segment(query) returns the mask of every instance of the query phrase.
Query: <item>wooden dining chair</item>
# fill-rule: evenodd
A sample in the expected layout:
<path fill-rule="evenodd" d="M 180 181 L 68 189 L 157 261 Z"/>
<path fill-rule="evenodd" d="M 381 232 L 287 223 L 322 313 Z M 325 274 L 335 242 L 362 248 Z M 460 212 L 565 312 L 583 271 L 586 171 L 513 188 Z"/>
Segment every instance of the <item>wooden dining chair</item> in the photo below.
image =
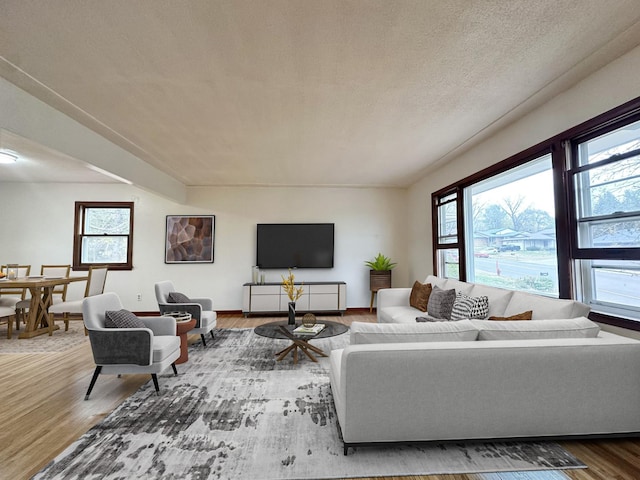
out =
<path fill-rule="evenodd" d="M 15 316 L 15 310 L 10 307 L 0 306 L 0 323 L 7 322 L 7 339 L 12 339 L 12 328 Z"/>
<path fill-rule="evenodd" d="M 71 270 L 71 264 L 63 264 L 61 265 L 41 265 L 40 274 L 45 277 L 68 277 Z M 18 329 L 21 322 L 26 324 L 26 313 L 30 306 L 31 301 L 27 298 L 18 302 L 15 307 L 16 313 L 16 324 Z M 58 303 L 66 301 L 67 290 L 68 284 L 55 286 L 52 293 L 53 295 L 53 303 Z"/>
<path fill-rule="evenodd" d="M 19 316 L 15 314 L 15 311 L 18 303 L 25 300 L 29 302 L 29 293 L 27 288 L 9 288 L 0 288 L 0 307 L 8 307 L 14 310 L 14 314 L 12 316 L 12 320 L 15 319 L 16 327 L 18 331 L 20 324 L 20 320 Z M 17 265 L 16 277 L 26 277 L 30 275 L 31 265 Z M 8 272 L 8 265 L 0 265 L 0 271 L 6 275 Z"/>
<path fill-rule="evenodd" d="M 104 292 L 108 268 L 105 264 L 104 266 L 90 266 L 84 295 L 83 299 L 70 301 L 64 301 L 52 304 L 48 309 L 50 321 L 53 322 L 55 315 L 62 314 L 65 325 L 65 331 L 68 331 L 71 315 L 75 318 L 82 319 L 82 303 L 85 298 L 101 294 Z"/>

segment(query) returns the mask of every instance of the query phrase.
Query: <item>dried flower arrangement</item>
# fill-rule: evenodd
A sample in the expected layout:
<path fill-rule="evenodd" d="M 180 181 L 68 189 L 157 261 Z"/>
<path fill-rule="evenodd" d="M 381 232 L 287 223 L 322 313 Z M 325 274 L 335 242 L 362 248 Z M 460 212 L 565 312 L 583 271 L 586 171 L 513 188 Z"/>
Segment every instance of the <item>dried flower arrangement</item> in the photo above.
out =
<path fill-rule="evenodd" d="M 289 274 L 286 278 L 282 274 L 282 288 L 287 294 L 290 301 L 294 302 L 301 297 L 304 291 L 301 283 L 300 287 L 296 288 L 294 284 L 295 282 L 295 277 L 289 268 Z"/>

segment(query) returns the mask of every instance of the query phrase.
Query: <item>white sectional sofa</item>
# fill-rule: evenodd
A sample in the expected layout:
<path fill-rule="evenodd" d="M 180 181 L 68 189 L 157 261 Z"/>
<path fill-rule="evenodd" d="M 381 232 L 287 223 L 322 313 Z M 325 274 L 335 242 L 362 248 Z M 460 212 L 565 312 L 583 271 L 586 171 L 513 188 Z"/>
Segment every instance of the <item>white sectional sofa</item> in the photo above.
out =
<path fill-rule="evenodd" d="M 561 300 L 528 293 L 464 282 L 458 280 L 441 278 L 430 275 L 424 282 L 445 289 L 452 289 L 474 297 L 485 296 L 489 297 L 489 316 L 511 316 L 527 310 L 533 310 L 532 320 L 547 319 L 562 319 L 588 316 L 590 309 L 587 305 L 573 300 Z M 392 288 L 379 290 L 377 294 L 377 317 L 379 323 L 414 323 L 417 317 L 426 313 L 410 306 L 409 301 L 411 288 Z"/>
<path fill-rule="evenodd" d="M 557 300 L 557 310 L 544 310 L 547 318 L 535 320 L 537 313 L 552 305 L 534 295 L 526 296 L 511 292 L 492 297 L 491 314 L 519 313 L 525 309 L 533 309 L 534 321 L 463 320 L 455 322 L 415 322 L 416 313 L 404 309 L 401 324 L 399 305 L 388 300 L 407 297 L 408 292 L 381 290 L 382 319 L 394 319 L 395 323 L 353 323 L 351 327 L 351 345 L 330 354 L 330 381 L 346 454 L 350 446 L 374 443 L 564 437 L 595 435 L 638 435 L 640 427 L 640 341 L 600 331 L 599 326 L 581 315 L 589 313 L 581 303 Z M 523 298 L 531 299 L 529 304 L 520 303 Z"/>

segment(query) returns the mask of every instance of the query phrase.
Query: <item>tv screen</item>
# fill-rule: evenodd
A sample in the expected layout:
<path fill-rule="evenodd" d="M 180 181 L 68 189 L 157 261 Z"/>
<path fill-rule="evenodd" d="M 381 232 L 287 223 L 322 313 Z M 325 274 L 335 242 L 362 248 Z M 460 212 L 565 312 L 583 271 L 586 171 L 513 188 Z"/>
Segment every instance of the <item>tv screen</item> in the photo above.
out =
<path fill-rule="evenodd" d="M 326 223 L 316 224 L 257 224 L 257 266 L 264 269 L 295 268 L 332 268 L 334 255 L 334 224 Z"/>

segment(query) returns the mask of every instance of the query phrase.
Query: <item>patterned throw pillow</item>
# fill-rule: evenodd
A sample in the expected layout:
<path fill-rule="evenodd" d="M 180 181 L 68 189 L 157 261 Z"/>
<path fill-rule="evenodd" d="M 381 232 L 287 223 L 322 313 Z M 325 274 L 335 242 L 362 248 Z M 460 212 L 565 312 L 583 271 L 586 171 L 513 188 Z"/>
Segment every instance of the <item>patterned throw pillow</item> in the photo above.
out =
<path fill-rule="evenodd" d="M 455 289 L 444 290 L 436 286 L 433 286 L 431 294 L 428 301 L 427 309 L 429 316 L 436 318 L 450 320 L 452 310 L 456 297 Z"/>
<path fill-rule="evenodd" d="M 427 312 L 428 301 L 432 291 L 432 287 L 431 283 L 423 284 L 418 281 L 415 281 L 411 291 L 410 298 L 410 306 L 419 310 L 423 312 Z"/>
<path fill-rule="evenodd" d="M 190 298 L 183 294 L 179 292 L 170 292 L 168 295 L 167 299 L 169 303 L 191 303 L 191 302 Z"/>
<path fill-rule="evenodd" d="M 485 319 L 488 317 L 489 305 L 487 296 L 471 297 L 461 292 L 458 292 L 452 309 L 451 320 L 455 321 L 465 319 Z"/>
<path fill-rule="evenodd" d="M 123 309 L 116 311 L 105 311 L 105 328 L 146 328 L 145 324 L 135 315 L 131 312 Z"/>
<path fill-rule="evenodd" d="M 491 316 L 488 320 L 503 321 L 507 321 L 528 320 L 532 320 L 532 310 L 530 310 L 521 313 L 506 317 L 495 316 Z"/>

